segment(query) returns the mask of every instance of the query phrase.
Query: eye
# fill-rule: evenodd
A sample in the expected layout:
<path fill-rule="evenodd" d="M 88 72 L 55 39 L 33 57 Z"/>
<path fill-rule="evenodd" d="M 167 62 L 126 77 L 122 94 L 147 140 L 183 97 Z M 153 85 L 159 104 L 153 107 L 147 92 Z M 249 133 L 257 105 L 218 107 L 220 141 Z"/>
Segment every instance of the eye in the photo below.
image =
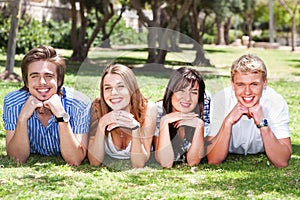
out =
<path fill-rule="evenodd" d="M 112 87 L 104 87 L 104 90 L 107 91 L 112 89 Z"/>
<path fill-rule="evenodd" d="M 38 78 L 38 75 L 31 75 L 30 77 L 33 79 Z"/>

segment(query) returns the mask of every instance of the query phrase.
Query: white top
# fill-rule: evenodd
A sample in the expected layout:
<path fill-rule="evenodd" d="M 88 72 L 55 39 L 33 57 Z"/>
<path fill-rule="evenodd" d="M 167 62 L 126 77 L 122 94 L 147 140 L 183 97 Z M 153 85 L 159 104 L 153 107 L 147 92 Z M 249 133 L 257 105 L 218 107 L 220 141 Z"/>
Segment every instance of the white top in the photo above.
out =
<path fill-rule="evenodd" d="M 111 134 L 109 131 L 108 136 L 106 141 L 105 139 L 105 153 L 109 155 L 111 157 L 118 159 L 130 159 L 130 154 L 131 144 L 131 140 L 126 148 L 126 149 L 118 151 L 115 147 L 113 143 Z"/>
<path fill-rule="evenodd" d="M 290 137 L 290 133 L 288 125 L 290 120 L 289 119 L 289 114 L 288 107 L 286 102 L 281 95 L 276 92 L 271 88 L 267 87 L 263 92 L 260 101 L 261 106 L 262 104 L 263 112 L 265 117 L 268 121 L 269 126 L 277 139 L 287 138 Z M 229 153 L 245 154 L 255 154 L 260 152 L 264 152 L 264 148 L 262 139 L 260 133 L 260 129 L 256 127 L 253 118 L 250 119 L 246 116 L 242 116 L 238 122 L 232 126 L 232 134 L 229 147 Z M 215 94 L 212 99 L 211 108 L 211 124 L 209 136 L 215 136 L 218 132 L 221 126 L 224 119 L 231 111 L 237 102 L 234 91 L 233 91 L 232 87 L 229 87 Z"/>

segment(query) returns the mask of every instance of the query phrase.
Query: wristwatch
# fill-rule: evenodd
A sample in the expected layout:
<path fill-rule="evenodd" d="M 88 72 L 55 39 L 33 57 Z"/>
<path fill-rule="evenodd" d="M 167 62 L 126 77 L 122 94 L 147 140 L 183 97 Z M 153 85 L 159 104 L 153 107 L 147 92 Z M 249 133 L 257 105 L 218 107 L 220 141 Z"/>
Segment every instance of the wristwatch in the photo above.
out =
<path fill-rule="evenodd" d="M 268 122 L 267 119 L 263 119 L 260 123 L 256 125 L 258 127 L 256 128 L 261 128 L 267 126 L 268 126 Z"/>
<path fill-rule="evenodd" d="M 55 117 L 56 122 L 69 122 L 70 118 L 69 114 L 65 112 L 65 113 L 62 114 L 62 117 Z"/>

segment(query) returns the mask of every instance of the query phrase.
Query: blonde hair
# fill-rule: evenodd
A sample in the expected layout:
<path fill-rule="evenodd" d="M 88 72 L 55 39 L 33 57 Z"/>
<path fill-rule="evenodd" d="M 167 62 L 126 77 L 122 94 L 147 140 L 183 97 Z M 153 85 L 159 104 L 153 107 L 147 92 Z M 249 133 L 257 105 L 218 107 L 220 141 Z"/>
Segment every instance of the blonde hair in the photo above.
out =
<path fill-rule="evenodd" d="M 262 73 L 263 79 L 264 80 L 268 79 L 267 78 L 267 70 L 265 65 L 262 59 L 255 55 L 248 54 L 242 56 L 233 62 L 231 68 L 231 79 L 233 82 L 234 76 L 237 72 L 243 72 L 258 73 Z"/>

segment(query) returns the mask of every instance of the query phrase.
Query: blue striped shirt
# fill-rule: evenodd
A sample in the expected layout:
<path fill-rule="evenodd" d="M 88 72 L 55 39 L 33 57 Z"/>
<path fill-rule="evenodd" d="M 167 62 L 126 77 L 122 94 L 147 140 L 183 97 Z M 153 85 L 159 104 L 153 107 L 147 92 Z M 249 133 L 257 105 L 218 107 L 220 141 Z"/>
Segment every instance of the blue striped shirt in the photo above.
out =
<path fill-rule="evenodd" d="M 55 117 L 52 115 L 48 123 L 47 127 L 43 126 L 39 119 L 36 110 L 31 117 L 27 120 L 28 128 L 28 133 L 30 144 L 30 152 L 48 156 L 56 155 L 60 155 L 60 139 L 58 129 L 58 125 L 55 121 Z M 91 104 L 89 98 L 83 94 L 79 92 L 69 88 L 63 88 L 63 92 L 64 96 L 61 100 L 65 110 L 70 116 L 70 125 L 74 134 L 87 134 L 89 129 L 90 111 L 90 106 Z M 30 93 L 25 90 L 18 90 L 8 94 L 4 99 L 4 105 L 3 118 L 5 130 L 13 131 L 16 129 L 17 121 L 19 115 L 25 103 L 30 95 Z"/>

